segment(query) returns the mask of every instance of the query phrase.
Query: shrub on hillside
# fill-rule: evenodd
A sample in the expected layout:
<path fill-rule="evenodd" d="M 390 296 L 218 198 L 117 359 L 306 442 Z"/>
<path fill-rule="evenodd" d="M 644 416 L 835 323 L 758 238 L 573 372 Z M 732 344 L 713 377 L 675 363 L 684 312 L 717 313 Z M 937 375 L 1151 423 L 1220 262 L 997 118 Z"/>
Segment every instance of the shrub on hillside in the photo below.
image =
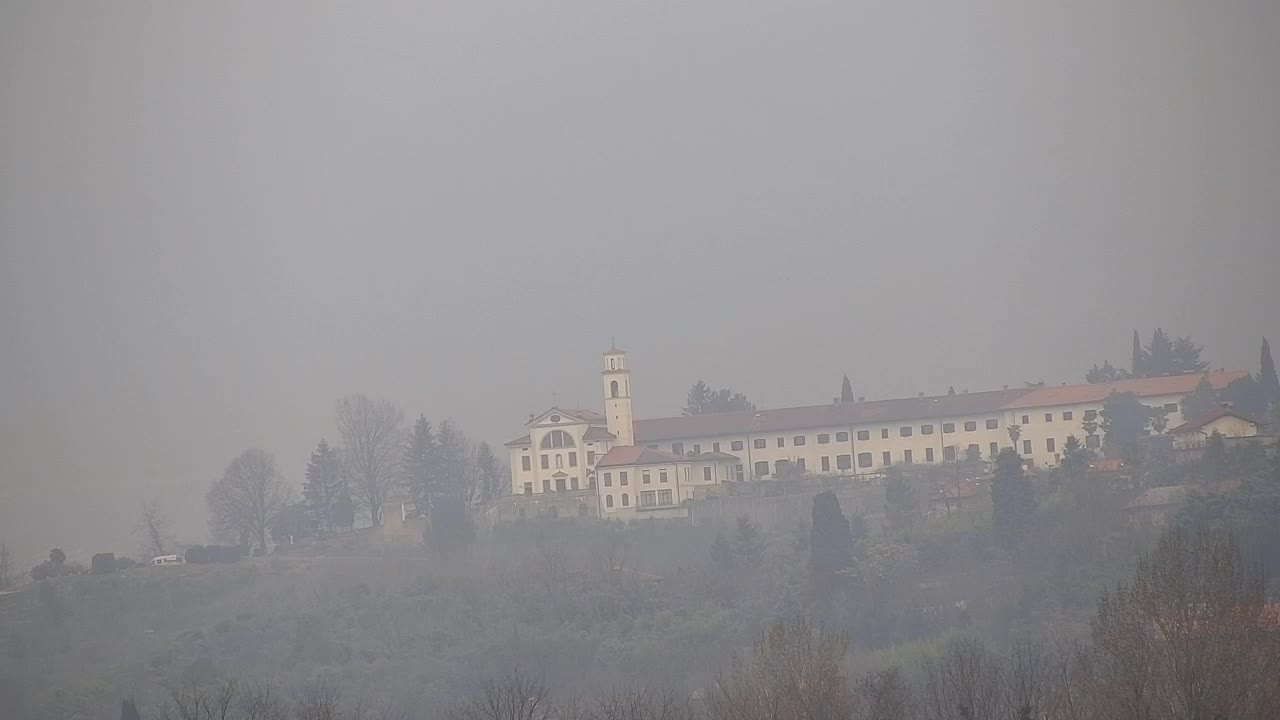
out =
<path fill-rule="evenodd" d="M 116 558 L 114 553 L 100 553 L 92 556 L 91 563 L 91 572 L 94 574 L 107 574 L 114 573 L 117 569 Z"/>

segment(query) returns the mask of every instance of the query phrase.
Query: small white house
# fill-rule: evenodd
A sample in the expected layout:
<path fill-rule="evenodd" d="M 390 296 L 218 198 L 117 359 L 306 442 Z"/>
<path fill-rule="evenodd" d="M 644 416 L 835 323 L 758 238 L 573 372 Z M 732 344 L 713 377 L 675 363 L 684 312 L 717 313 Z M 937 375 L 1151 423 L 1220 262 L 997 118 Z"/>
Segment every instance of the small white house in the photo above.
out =
<path fill-rule="evenodd" d="M 1204 448 L 1208 438 L 1216 432 L 1226 439 L 1249 438 L 1261 435 L 1262 423 L 1238 413 L 1226 405 L 1216 410 L 1172 429 L 1168 432 L 1174 436 L 1174 450 L 1192 450 Z"/>
<path fill-rule="evenodd" d="M 157 566 L 184 564 L 185 562 L 184 558 L 179 555 L 165 555 L 153 558 L 152 565 Z"/>

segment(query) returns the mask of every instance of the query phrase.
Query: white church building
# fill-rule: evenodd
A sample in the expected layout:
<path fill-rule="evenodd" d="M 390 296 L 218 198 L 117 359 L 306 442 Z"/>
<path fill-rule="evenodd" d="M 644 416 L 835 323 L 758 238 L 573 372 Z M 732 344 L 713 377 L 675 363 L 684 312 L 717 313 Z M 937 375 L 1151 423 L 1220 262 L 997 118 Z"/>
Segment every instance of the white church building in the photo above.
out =
<path fill-rule="evenodd" d="M 988 458 L 1011 446 L 1032 466 L 1058 465 L 1068 435 L 1095 449 L 1100 446 L 1100 415 L 1104 401 L 1112 392 L 1136 394 L 1144 404 L 1165 408 L 1169 428 L 1183 424 L 1179 403 L 1205 377 L 1216 390 L 1248 374 L 1244 371 L 1221 371 L 1080 385 L 1047 386 L 798 407 L 638 420 L 633 419 L 631 376 L 626 353 L 615 348 L 604 353 L 601 373 L 604 410 L 553 407 L 530 419 L 527 434 L 508 443 L 513 495 L 594 490 L 601 518 L 619 518 L 684 516 L 683 502 L 699 499 L 721 483 L 811 474 L 852 476 L 877 473 L 894 464 L 936 463 L 961 459 L 975 451 Z"/>

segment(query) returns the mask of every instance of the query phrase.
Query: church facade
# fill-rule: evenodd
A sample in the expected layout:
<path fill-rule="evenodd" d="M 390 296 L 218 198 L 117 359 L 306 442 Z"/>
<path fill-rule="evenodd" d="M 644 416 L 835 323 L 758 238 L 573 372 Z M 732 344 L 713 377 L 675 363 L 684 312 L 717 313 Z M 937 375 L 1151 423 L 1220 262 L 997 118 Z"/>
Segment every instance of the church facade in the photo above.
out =
<path fill-rule="evenodd" d="M 601 374 L 604 413 L 590 409 L 553 407 L 529 420 L 526 435 L 508 443 L 513 495 L 592 490 L 602 518 L 682 517 L 684 502 L 704 497 L 722 483 L 812 475 L 854 476 L 878 473 L 892 465 L 955 461 L 975 453 L 989 459 L 1007 446 L 1015 449 L 1029 466 L 1051 467 L 1059 463 L 1068 435 L 1095 449 L 1101 445 L 1100 412 L 1112 392 L 1136 394 L 1144 404 L 1165 409 L 1169 428 L 1182 424 L 1180 401 L 1205 377 L 1216 390 L 1245 375 L 1247 371 L 1223 371 L 1082 385 L 1043 386 L 896 399 L 639 420 L 633 419 L 631 376 L 626 353 L 615 348 L 604 353 Z"/>

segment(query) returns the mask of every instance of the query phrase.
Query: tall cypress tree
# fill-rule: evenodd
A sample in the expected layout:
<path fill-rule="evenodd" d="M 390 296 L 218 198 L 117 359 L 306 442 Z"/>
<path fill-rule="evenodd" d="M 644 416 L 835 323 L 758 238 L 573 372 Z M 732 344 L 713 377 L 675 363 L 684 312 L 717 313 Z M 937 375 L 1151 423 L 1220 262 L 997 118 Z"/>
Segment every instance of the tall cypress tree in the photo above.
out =
<path fill-rule="evenodd" d="M 1148 373 L 1148 357 L 1142 345 L 1138 331 L 1134 329 L 1132 343 L 1131 376 L 1138 378 L 1147 377 Z"/>
<path fill-rule="evenodd" d="M 1196 420 L 1207 415 L 1219 407 L 1218 395 L 1208 381 L 1207 375 L 1203 375 L 1193 392 L 1185 396 L 1181 402 L 1181 410 L 1184 421 Z"/>
<path fill-rule="evenodd" d="M 337 525 L 335 511 L 339 496 L 345 493 L 345 477 L 338 451 L 328 445 L 326 440 L 322 438 L 312 454 L 305 470 L 302 494 L 305 508 L 304 515 L 306 529 L 321 535 L 329 535 L 334 533 Z"/>
<path fill-rule="evenodd" d="M 992 485 L 993 523 L 997 533 L 1004 542 L 1013 543 L 1030 526 L 1035 507 L 1033 490 L 1023 470 L 1022 458 L 1010 448 L 1003 448 L 996 459 L 996 467 Z"/>
<path fill-rule="evenodd" d="M 852 555 L 852 536 L 849 524 L 841 509 L 838 499 L 832 491 L 825 491 L 814 496 L 812 505 L 810 545 L 811 559 L 811 568 L 816 578 L 832 575 L 850 566 Z"/>
<path fill-rule="evenodd" d="M 855 402 L 855 398 L 849 378 L 846 373 L 843 378 L 840 400 L 841 403 L 851 403 Z"/>
<path fill-rule="evenodd" d="M 1262 341 L 1261 352 L 1261 364 L 1259 376 L 1259 381 L 1264 394 L 1264 398 L 1268 404 L 1274 404 L 1280 401 L 1280 384 L 1268 340 L 1264 337 Z"/>
<path fill-rule="evenodd" d="M 1176 372 L 1173 344 L 1162 328 L 1156 328 L 1153 333 L 1151 342 L 1147 349 L 1146 358 L 1146 376 L 1153 377 Z"/>
<path fill-rule="evenodd" d="M 477 501 L 486 502 L 503 494 L 506 476 L 500 463 L 487 442 L 482 441 L 477 444 L 475 455 L 475 471 L 477 482 Z"/>

